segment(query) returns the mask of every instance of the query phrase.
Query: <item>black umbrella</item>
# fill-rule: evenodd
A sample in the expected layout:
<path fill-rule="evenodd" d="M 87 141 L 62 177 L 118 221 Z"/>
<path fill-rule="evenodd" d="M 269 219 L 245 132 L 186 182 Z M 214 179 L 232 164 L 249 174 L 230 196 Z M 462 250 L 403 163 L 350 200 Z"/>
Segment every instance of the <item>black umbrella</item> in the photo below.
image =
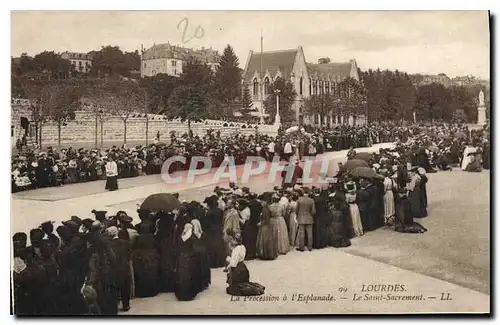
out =
<path fill-rule="evenodd" d="M 372 169 L 368 167 L 357 167 L 350 171 L 351 176 L 366 178 L 368 179 L 379 178 L 382 176 L 380 175 L 379 175 Z"/>
<path fill-rule="evenodd" d="M 348 160 L 342 167 L 342 170 L 351 170 L 357 167 L 369 167 L 368 163 L 366 161 L 357 159 L 350 159 L 352 160 Z"/>
<path fill-rule="evenodd" d="M 356 153 L 356 154 L 353 158 L 355 159 L 362 160 L 368 163 L 373 156 L 371 153 L 365 152 L 359 152 L 361 153 Z"/>
<path fill-rule="evenodd" d="M 162 211 L 167 213 L 171 212 L 176 209 L 180 208 L 181 204 L 179 200 L 172 194 L 168 193 L 159 193 L 157 194 L 153 194 L 147 197 L 140 206 L 140 210 L 143 210 L 153 212 L 158 212 Z"/>

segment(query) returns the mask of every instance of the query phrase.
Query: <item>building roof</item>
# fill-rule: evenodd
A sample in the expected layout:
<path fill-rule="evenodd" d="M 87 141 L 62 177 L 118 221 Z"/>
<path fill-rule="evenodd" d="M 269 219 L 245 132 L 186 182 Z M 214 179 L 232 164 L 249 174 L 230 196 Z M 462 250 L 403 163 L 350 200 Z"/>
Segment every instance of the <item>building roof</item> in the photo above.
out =
<path fill-rule="evenodd" d="M 262 52 L 262 62 L 263 74 L 267 71 L 274 77 L 279 70 L 281 72 L 284 78 L 288 78 L 293 69 L 296 57 L 299 51 L 297 48 L 292 50 L 287 50 L 267 52 Z M 244 77 L 247 81 L 251 79 L 256 71 L 259 73 L 261 68 L 261 53 L 255 53 L 251 52 L 250 58 L 249 58 Z"/>
<path fill-rule="evenodd" d="M 67 51 L 65 52 L 60 55 L 68 59 L 79 60 L 92 60 L 92 56 L 91 54 L 75 52 L 69 52 Z"/>
<path fill-rule="evenodd" d="M 337 76 L 343 79 L 351 76 L 351 71 L 354 61 L 349 61 L 351 62 L 335 63 L 315 64 L 311 63 L 307 63 L 308 72 L 310 75 L 317 74 L 325 77 L 332 76 Z"/>
<path fill-rule="evenodd" d="M 142 60 L 147 60 L 164 58 L 185 60 L 188 58 L 195 58 L 203 62 L 210 63 L 214 63 L 218 62 L 219 55 L 217 51 L 210 48 L 206 49 L 204 48 L 196 50 L 173 45 L 167 43 L 163 44 L 156 44 L 142 53 Z"/>

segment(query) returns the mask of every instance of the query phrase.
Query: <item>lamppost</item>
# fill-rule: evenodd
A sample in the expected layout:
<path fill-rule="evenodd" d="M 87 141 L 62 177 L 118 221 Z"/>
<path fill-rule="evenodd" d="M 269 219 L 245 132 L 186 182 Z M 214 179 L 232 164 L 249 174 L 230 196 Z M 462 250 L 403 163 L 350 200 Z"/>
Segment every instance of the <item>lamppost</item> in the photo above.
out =
<path fill-rule="evenodd" d="M 276 109 L 275 122 L 274 124 L 279 127 L 281 123 L 280 119 L 279 104 L 279 95 L 281 91 L 282 90 L 277 89 L 273 92 L 276 94 Z"/>

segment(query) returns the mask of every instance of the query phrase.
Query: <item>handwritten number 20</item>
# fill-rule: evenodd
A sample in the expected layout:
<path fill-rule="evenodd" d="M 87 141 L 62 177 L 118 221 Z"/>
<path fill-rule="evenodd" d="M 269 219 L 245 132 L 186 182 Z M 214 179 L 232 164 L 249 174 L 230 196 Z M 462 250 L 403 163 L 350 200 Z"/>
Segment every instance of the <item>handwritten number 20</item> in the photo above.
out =
<path fill-rule="evenodd" d="M 197 27 L 193 35 L 189 37 L 187 37 L 188 26 L 189 24 L 188 18 L 184 18 L 178 23 L 177 28 L 178 30 L 182 28 L 183 31 L 182 36 L 182 41 L 183 43 L 187 43 L 193 39 L 193 38 L 197 38 L 199 39 L 203 37 L 204 35 L 204 29 L 200 26 Z M 181 27 L 183 23 L 184 23 L 184 27 Z"/>

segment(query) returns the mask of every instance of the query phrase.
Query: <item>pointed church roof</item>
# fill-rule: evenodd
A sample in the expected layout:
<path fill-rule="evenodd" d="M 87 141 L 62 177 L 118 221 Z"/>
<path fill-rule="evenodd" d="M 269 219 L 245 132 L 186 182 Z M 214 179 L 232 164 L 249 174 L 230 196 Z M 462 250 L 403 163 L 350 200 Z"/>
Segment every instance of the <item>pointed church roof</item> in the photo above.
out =
<path fill-rule="evenodd" d="M 287 50 L 264 52 L 262 54 L 262 63 L 263 73 L 269 72 L 273 78 L 279 70 L 285 79 L 288 78 L 292 71 L 299 49 L 293 49 L 291 50 Z M 261 53 L 255 53 L 251 52 L 245 72 L 244 78 L 247 82 L 252 78 L 255 72 L 260 73 L 261 65 Z"/>

